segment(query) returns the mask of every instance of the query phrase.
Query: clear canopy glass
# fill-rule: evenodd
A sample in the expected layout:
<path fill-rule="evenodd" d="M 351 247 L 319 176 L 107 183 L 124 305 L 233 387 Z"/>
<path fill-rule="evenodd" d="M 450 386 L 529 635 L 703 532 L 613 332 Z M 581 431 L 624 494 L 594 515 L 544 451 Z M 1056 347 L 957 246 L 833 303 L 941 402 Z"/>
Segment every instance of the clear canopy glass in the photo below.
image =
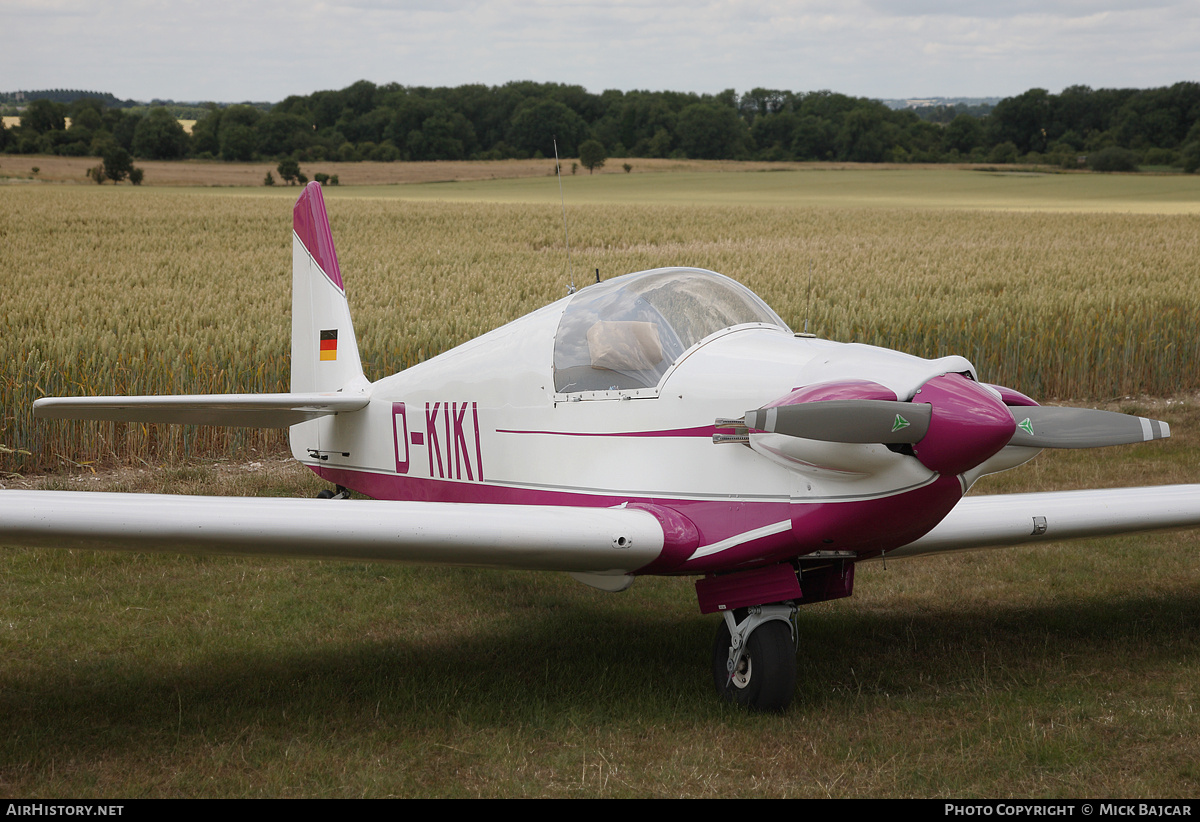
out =
<path fill-rule="evenodd" d="M 581 289 L 570 302 L 557 329 L 554 353 L 555 390 L 560 393 L 648 388 L 656 386 L 665 372 L 685 351 L 706 337 L 725 328 L 748 323 L 768 324 L 788 331 L 788 326 L 753 292 L 728 277 L 705 270 L 689 268 L 664 268 L 628 275 Z"/>

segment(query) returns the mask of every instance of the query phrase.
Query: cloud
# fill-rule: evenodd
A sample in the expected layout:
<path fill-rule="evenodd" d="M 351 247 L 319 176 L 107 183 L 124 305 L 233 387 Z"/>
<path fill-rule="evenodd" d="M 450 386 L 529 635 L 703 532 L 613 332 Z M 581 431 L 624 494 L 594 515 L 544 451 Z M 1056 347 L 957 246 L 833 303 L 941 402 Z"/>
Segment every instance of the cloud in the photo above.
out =
<path fill-rule="evenodd" d="M 581 84 L 590 90 L 642 88 L 713 92 L 726 88 L 830 89 L 854 95 L 897 97 L 913 95 L 1011 95 L 1035 86 L 1056 90 L 1068 85 L 1146 87 L 1196 79 L 1200 72 L 1200 8 L 1171 0 L 1015 0 L 1006 4 L 973 0 L 839 0 L 617 0 L 607 4 L 592 0 L 354 0 L 233 2 L 229 0 L 107 0 L 7 0 L 5 7 L 6 48 L 0 51 L 0 75 L 10 90 L 55 87 L 87 87 L 141 99 L 275 100 L 324 88 L 340 88 L 359 79 L 415 85 L 499 84 L 521 79 Z"/>

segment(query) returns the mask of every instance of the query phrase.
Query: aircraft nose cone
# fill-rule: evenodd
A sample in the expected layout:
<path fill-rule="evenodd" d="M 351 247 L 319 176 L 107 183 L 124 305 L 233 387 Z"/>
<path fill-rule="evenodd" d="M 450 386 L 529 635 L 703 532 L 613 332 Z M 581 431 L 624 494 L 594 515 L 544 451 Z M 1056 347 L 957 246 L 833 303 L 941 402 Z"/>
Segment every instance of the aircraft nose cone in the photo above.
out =
<path fill-rule="evenodd" d="M 928 403 L 933 407 L 928 433 L 913 449 L 921 464 L 943 475 L 959 474 L 982 463 L 1006 445 L 1015 431 L 1015 420 L 1005 405 L 983 386 L 959 374 L 946 374 L 927 381 L 913 398 L 912 403 Z"/>

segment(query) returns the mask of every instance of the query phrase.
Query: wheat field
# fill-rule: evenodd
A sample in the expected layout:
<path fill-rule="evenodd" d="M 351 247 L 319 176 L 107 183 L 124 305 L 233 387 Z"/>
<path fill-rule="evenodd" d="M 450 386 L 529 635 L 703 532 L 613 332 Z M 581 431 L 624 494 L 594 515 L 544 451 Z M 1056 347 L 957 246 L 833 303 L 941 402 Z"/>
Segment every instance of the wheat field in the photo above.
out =
<path fill-rule="evenodd" d="M 435 355 L 562 296 L 572 275 L 580 283 L 652 267 L 689 264 L 726 273 L 758 292 L 797 330 L 805 324 L 821 336 L 897 348 L 920 356 L 965 355 L 987 381 L 1009 385 L 1040 398 L 1106 399 L 1134 395 L 1174 396 L 1199 390 L 1200 274 L 1196 270 L 1200 220 L 1195 214 L 1120 213 L 837 206 L 721 204 L 723 189 L 694 174 L 693 202 L 588 202 L 586 188 L 570 206 L 571 266 L 567 266 L 561 210 L 557 202 L 431 201 L 421 187 L 330 191 L 327 200 L 368 377 L 377 379 Z M 63 186 L 8 186 L 0 200 L 0 268 L 4 273 L 0 383 L 0 470 L 24 472 L 99 463 L 152 463 L 280 447 L 279 433 L 186 427 L 32 422 L 30 403 L 42 395 L 285 391 L 288 386 L 290 211 L 297 190 L 140 189 Z M 777 189 L 779 173 L 722 176 Z M 524 200 L 530 180 L 486 183 Z"/>

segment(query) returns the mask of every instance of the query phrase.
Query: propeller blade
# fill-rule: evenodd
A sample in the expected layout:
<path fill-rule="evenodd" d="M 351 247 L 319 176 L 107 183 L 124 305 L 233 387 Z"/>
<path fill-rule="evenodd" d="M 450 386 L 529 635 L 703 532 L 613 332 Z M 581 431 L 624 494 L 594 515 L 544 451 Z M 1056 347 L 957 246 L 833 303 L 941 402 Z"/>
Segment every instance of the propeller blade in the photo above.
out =
<path fill-rule="evenodd" d="M 1038 406 L 1016 406 L 1009 408 L 1017 423 L 1016 430 L 1008 445 L 1044 448 L 1087 448 L 1136 443 L 1170 437 L 1168 423 L 1135 416 L 1099 410 L 1068 407 Z"/>
<path fill-rule="evenodd" d="M 822 441 L 850 443 L 917 443 L 926 435 L 929 427 L 932 405 L 897 401 L 852 399 L 807 402 L 790 405 L 761 408 L 745 414 L 745 425 L 751 429 Z"/>

